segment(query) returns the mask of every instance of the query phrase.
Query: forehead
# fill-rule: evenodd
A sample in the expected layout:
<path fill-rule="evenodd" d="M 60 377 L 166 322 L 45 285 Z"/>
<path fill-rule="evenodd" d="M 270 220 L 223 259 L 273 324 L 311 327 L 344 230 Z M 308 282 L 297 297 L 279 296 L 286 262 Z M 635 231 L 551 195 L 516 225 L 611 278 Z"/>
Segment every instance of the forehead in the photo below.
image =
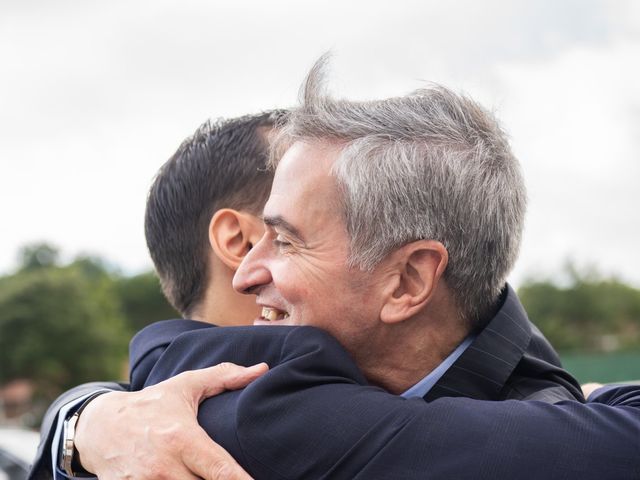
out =
<path fill-rule="evenodd" d="M 286 152 L 277 166 L 269 199 L 264 210 L 265 216 L 272 215 L 281 215 L 301 210 L 307 215 L 315 213 L 338 213 L 338 190 L 335 178 L 331 173 L 331 168 L 339 155 L 341 147 L 335 144 L 315 142 L 309 143 L 300 141 L 293 144 Z"/>

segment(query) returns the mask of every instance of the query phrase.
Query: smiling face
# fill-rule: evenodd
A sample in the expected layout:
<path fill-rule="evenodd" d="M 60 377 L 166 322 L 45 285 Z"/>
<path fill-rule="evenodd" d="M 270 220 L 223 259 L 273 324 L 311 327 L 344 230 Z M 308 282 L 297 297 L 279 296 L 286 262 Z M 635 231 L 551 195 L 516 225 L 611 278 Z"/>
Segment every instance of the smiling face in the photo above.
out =
<path fill-rule="evenodd" d="M 263 316 L 254 324 L 291 325 L 310 325 L 325 329 L 335 336 L 352 354 L 365 346 L 371 332 L 378 323 L 381 304 L 376 294 L 380 286 L 380 274 L 346 268 L 349 251 L 349 239 L 344 223 L 339 199 L 340 195 L 335 179 L 329 171 L 341 150 L 337 145 L 296 142 L 285 154 L 277 167 L 270 197 L 264 209 L 265 234 L 248 254 L 236 273 L 233 284 L 237 291 L 257 294 L 257 303 L 263 307 Z"/>

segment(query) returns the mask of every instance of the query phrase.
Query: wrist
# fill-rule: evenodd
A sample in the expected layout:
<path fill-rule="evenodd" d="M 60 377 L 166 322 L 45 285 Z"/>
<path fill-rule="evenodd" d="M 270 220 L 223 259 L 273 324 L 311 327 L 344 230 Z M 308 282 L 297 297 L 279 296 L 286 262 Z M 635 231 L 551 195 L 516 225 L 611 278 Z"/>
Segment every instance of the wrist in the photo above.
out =
<path fill-rule="evenodd" d="M 82 433 L 86 430 L 80 427 L 83 425 L 89 425 L 90 421 L 81 422 L 81 419 L 86 420 L 87 414 L 95 405 L 95 404 L 106 391 L 100 391 L 89 396 L 72 416 L 72 417 L 65 421 L 65 429 L 62 467 L 68 474 L 74 477 L 91 476 L 92 469 L 86 462 L 82 462 L 80 453 L 84 448 L 84 452 L 88 451 L 87 447 L 83 447 L 85 443 L 84 439 L 89 440 L 90 437 Z"/>

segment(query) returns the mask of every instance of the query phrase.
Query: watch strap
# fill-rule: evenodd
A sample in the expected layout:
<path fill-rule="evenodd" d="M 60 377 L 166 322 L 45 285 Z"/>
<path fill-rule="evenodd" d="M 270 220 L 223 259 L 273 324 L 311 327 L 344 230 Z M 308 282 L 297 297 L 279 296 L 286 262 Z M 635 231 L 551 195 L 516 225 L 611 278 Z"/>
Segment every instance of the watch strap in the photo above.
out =
<path fill-rule="evenodd" d="M 75 445 L 75 440 L 76 428 L 80 415 L 86 406 L 97 397 L 109 391 L 104 390 L 96 392 L 87 397 L 77 410 L 73 414 L 73 415 L 64 422 L 60 468 L 71 478 L 86 477 L 95 477 L 95 475 L 85 470 L 78 460 L 79 455 Z"/>

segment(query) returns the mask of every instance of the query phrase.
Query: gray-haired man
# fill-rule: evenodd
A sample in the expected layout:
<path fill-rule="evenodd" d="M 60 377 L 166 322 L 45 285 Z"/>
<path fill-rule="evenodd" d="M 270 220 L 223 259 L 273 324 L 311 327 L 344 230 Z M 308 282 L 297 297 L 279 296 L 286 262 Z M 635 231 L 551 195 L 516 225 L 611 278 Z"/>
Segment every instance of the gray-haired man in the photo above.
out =
<path fill-rule="evenodd" d="M 369 381 L 395 393 L 428 399 L 465 395 L 469 383 L 475 384 L 476 399 L 536 399 L 548 402 L 581 397 L 574 382 L 556 367 L 532 355 L 549 348 L 526 319 L 505 279 L 517 255 L 524 217 L 524 190 L 518 166 L 502 133 L 490 116 L 474 103 L 440 88 L 416 92 L 410 96 L 374 102 L 358 103 L 328 99 L 320 89 L 319 66 L 307 80 L 303 105 L 292 113 L 278 144 L 288 147 L 277 168 L 270 197 L 264 209 L 266 234 L 250 251 L 233 281 L 236 290 L 256 294 L 264 314 L 255 324 L 317 326 L 331 333 L 349 353 Z M 80 452 L 97 473 L 109 474 L 108 461 L 95 458 L 105 451 L 89 448 Z M 95 412 L 114 404 L 99 399 L 88 407 L 85 425 L 99 425 Z M 121 438 L 102 439 L 122 462 L 128 460 Z M 136 416 L 115 408 L 114 415 L 122 425 L 136 423 Z M 172 453 L 179 457 L 190 449 L 182 448 L 145 459 L 165 462 Z M 256 381 L 266 383 L 284 364 Z M 160 360 L 155 372 L 170 368 Z M 262 405 L 264 399 L 255 398 L 255 405 Z M 348 431 L 348 418 L 340 420 Z M 301 439 L 291 430 L 291 438 Z M 252 457 L 262 453 L 252 449 Z"/>

